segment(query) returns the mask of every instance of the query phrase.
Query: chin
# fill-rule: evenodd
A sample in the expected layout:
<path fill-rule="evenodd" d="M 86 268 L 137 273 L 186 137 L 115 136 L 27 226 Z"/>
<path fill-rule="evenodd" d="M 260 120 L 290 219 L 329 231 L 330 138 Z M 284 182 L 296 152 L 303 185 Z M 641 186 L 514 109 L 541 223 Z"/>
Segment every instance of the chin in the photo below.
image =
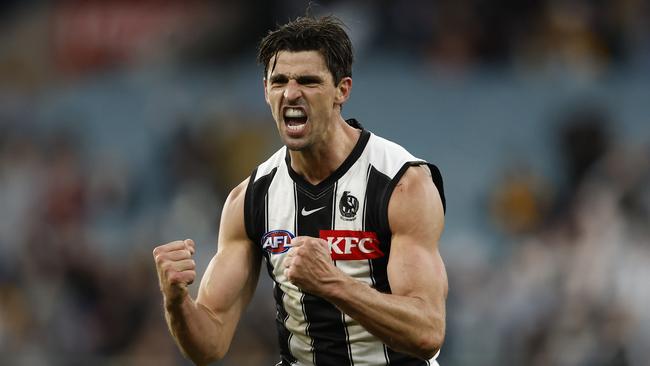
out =
<path fill-rule="evenodd" d="M 307 146 L 302 144 L 285 144 L 285 145 L 289 150 L 294 151 L 303 151 L 307 149 Z"/>
<path fill-rule="evenodd" d="M 284 143 L 284 144 L 289 150 L 294 151 L 302 151 L 306 150 L 309 146 L 307 142 L 300 140 L 293 139 L 289 138 L 285 138 Z"/>

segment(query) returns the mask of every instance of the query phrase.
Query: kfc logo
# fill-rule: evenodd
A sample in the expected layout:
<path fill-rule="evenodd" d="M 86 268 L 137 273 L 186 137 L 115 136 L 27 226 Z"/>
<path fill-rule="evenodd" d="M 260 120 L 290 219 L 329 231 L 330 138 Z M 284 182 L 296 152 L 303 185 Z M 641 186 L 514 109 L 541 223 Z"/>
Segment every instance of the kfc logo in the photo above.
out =
<path fill-rule="evenodd" d="M 333 260 L 353 260 L 376 259 L 385 255 L 379 248 L 380 243 L 375 232 L 344 230 L 320 230 L 320 238 L 326 240 Z"/>

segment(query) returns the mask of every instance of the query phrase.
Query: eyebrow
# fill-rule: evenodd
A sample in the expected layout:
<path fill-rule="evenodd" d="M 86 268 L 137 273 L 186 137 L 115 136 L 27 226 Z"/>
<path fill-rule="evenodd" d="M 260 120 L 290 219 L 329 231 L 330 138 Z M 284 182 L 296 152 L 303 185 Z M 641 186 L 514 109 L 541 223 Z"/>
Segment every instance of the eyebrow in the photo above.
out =
<path fill-rule="evenodd" d="M 315 75 L 299 75 L 301 76 L 293 77 L 298 83 L 303 85 L 306 84 L 322 83 L 323 79 L 319 76 Z M 284 74 L 277 74 L 272 76 L 271 76 L 269 81 L 272 83 L 278 82 L 283 83 L 287 82 L 291 78 Z"/>

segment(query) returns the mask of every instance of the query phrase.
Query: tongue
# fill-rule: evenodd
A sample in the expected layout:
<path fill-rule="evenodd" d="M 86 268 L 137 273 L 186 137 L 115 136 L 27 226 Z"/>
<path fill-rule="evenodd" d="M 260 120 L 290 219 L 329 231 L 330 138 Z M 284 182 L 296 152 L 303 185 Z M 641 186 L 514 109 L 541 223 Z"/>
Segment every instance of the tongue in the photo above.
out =
<path fill-rule="evenodd" d="M 299 118 L 285 118 L 287 125 L 291 126 L 295 126 L 300 125 L 306 123 L 307 119 L 306 117 L 301 117 Z"/>

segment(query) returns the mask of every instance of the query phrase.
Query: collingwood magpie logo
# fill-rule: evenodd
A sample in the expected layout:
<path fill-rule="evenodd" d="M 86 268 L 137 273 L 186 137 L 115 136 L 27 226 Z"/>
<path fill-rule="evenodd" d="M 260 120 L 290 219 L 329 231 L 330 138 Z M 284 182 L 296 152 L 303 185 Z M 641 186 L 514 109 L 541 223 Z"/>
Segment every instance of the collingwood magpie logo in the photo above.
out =
<path fill-rule="evenodd" d="M 342 217 L 341 218 L 345 220 L 349 220 L 350 221 L 355 219 L 359 206 L 359 202 L 357 198 L 349 194 L 349 191 L 344 191 L 342 196 L 339 202 L 339 209 Z"/>

